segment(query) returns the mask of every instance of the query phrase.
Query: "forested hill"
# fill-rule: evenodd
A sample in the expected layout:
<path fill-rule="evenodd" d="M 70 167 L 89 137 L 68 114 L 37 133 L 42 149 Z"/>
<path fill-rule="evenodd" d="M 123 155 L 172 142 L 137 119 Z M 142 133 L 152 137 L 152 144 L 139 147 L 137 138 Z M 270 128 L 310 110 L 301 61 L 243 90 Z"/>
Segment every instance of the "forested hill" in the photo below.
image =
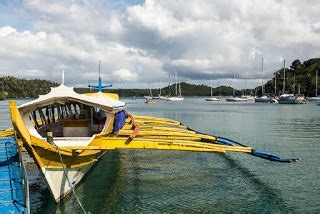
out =
<path fill-rule="evenodd" d="M 20 98 L 33 97 L 37 97 L 41 94 L 45 94 L 49 92 L 51 87 L 57 86 L 58 84 L 51 81 L 45 80 L 35 79 L 31 80 L 15 78 L 15 77 L 8 76 L 6 77 L 0 77 L 0 91 L 2 91 L 6 92 L 7 96 L 7 98 Z"/>
<path fill-rule="evenodd" d="M 38 97 L 39 95 L 48 93 L 50 91 L 50 87 L 55 87 L 59 85 L 54 82 L 46 80 L 35 79 L 31 80 L 15 78 L 15 77 L 8 76 L 6 77 L 0 77 L 0 92 L 6 92 L 8 98 L 15 98 Z M 191 84 L 183 82 L 181 84 L 182 96 L 210 96 L 210 87 L 205 85 L 201 85 Z M 149 89 L 108 89 L 103 92 L 110 92 L 119 94 L 122 97 L 133 97 L 131 96 L 141 97 L 149 94 Z M 232 95 L 232 87 L 221 86 L 213 89 L 213 95 Z M 79 93 L 84 93 L 89 92 L 89 88 L 75 88 L 75 91 Z M 169 86 L 168 86 L 161 89 L 163 96 L 168 95 Z M 173 84 L 170 88 L 170 94 L 173 95 L 175 94 L 175 85 Z M 159 89 L 152 89 L 153 95 L 158 97 L 159 93 Z M 240 94 L 239 90 L 236 93 Z"/>
<path fill-rule="evenodd" d="M 210 94 L 210 87 L 205 85 L 197 85 L 183 82 L 179 85 L 181 85 L 181 89 L 183 97 L 184 96 L 209 96 Z M 150 95 L 149 89 L 106 89 L 108 90 L 104 90 L 104 92 L 117 93 L 121 97 L 130 97 L 134 96 L 139 97 Z M 213 95 L 216 96 L 220 95 L 224 96 L 227 95 L 232 95 L 233 88 L 225 86 L 219 86 L 221 87 L 213 88 Z M 165 96 L 169 94 L 169 88 L 168 86 L 161 89 L 161 95 Z M 84 93 L 89 92 L 89 88 L 76 88 L 75 91 L 79 93 Z M 173 84 L 170 88 L 170 92 L 171 96 L 175 95 L 175 84 Z M 152 92 L 153 96 L 158 96 L 160 92 L 160 90 L 158 89 L 152 89 Z M 238 94 L 240 94 L 240 91 L 237 91 Z"/>
<path fill-rule="evenodd" d="M 289 68 L 286 68 L 285 73 L 286 71 L 286 76 L 285 93 L 298 93 L 298 89 L 300 84 L 300 92 L 306 96 L 315 96 L 316 89 L 315 87 L 316 71 L 318 70 L 320 76 L 320 58 L 313 58 L 315 59 L 310 59 L 303 62 L 303 63 L 298 59 L 292 62 Z M 277 95 L 282 94 L 283 84 L 283 68 L 280 68 L 274 75 L 272 79 L 266 83 L 265 88 L 266 93 L 275 94 L 275 89 L 274 85 L 275 83 L 275 78 L 276 76 L 277 89 Z M 318 84 L 318 94 L 319 92 L 319 82 Z M 259 87 L 259 90 L 261 94 L 261 87 Z"/>

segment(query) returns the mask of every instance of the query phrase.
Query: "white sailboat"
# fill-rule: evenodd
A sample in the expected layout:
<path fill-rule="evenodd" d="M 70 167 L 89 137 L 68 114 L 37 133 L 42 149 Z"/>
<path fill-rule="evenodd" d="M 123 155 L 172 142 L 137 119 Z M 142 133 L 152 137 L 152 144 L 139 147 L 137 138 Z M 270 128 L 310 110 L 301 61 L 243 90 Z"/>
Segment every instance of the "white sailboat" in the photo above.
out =
<path fill-rule="evenodd" d="M 315 97 L 307 97 L 307 100 L 310 101 L 318 101 L 316 102 L 320 103 L 320 96 L 318 96 L 318 70 L 316 71 L 315 86 Z"/>
<path fill-rule="evenodd" d="M 213 93 L 212 80 L 211 83 L 210 89 L 211 89 L 210 93 L 210 97 L 205 98 L 206 101 L 220 101 L 221 99 L 221 97 L 215 97 L 214 98 Z"/>
<path fill-rule="evenodd" d="M 274 98 L 270 96 L 264 95 L 265 93 L 265 86 L 263 82 L 262 83 L 262 96 L 260 97 L 256 97 L 255 100 L 256 103 L 277 103 L 278 101 Z M 263 72 L 264 64 L 264 59 L 262 58 L 261 74 L 262 80 L 264 76 Z"/>
<path fill-rule="evenodd" d="M 282 96 L 281 94 L 278 100 L 278 103 L 281 104 L 301 104 L 305 103 L 305 99 L 303 95 L 300 94 L 300 84 L 299 87 L 299 93 L 297 94 L 286 94 L 285 91 L 285 77 L 286 79 L 285 72 L 285 58 L 284 61 L 284 65 L 283 70 L 284 74 L 283 81 L 283 85 Z"/>
<path fill-rule="evenodd" d="M 229 97 L 224 100 L 227 102 L 247 102 L 247 99 L 241 96 L 242 97 L 239 97 L 235 96 L 234 86 L 233 88 L 232 86 L 233 90 L 233 97 Z M 235 73 L 233 79 L 235 80 Z"/>
<path fill-rule="evenodd" d="M 165 99 L 168 101 L 183 101 L 184 99 L 184 97 L 182 95 L 180 82 L 178 82 L 177 76 L 177 72 L 176 74 L 176 78 L 175 89 L 175 96 L 170 96 L 170 87 L 169 90 L 169 96 Z"/>

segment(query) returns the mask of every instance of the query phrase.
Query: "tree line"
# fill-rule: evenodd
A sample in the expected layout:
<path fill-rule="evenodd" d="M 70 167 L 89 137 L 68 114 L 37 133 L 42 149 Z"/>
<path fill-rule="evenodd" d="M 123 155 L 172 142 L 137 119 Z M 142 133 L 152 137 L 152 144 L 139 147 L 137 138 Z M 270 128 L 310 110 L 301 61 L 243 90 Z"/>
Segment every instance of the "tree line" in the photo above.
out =
<path fill-rule="evenodd" d="M 298 89 L 300 89 L 300 93 L 306 96 L 314 96 L 316 91 L 315 84 L 315 74 L 318 69 L 320 74 L 320 58 L 314 58 L 302 62 L 298 59 L 293 61 L 289 67 L 285 69 L 286 77 L 285 93 L 298 93 Z M 8 76 L 6 77 L 0 77 L 0 93 L 5 93 L 7 98 L 24 98 L 28 97 L 32 98 L 37 97 L 41 94 L 45 94 L 49 92 L 51 87 L 55 87 L 59 84 L 52 81 L 36 79 L 29 80 Z M 284 69 L 280 68 L 273 74 L 273 78 L 265 84 L 265 94 L 281 95 L 283 86 L 283 75 Z M 183 96 L 210 96 L 210 87 L 203 84 L 200 85 L 183 82 L 180 84 Z M 121 97 L 140 97 L 149 95 L 149 89 L 107 89 L 103 92 L 117 93 Z M 213 96 L 229 96 L 233 94 L 233 88 L 228 86 L 220 86 L 213 89 Z M 262 95 L 262 86 L 259 86 L 254 89 L 235 90 L 235 95 L 248 94 L 252 93 L 258 95 Z M 175 83 L 170 88 L 168 86 L 161 88 L 161 95 L 165 96 L 169 94 L 169 90 L 171 95 L 174 95 Z M 90 92 L 90 88 L 75 88 L 75 91 L 79 93 L 85 93 Z M 153 96 L 159 96 L 160 90 L 158 89 L 152 89 Z M 276 84 L 276 90 L 275 87 L 275 82 Z"/>

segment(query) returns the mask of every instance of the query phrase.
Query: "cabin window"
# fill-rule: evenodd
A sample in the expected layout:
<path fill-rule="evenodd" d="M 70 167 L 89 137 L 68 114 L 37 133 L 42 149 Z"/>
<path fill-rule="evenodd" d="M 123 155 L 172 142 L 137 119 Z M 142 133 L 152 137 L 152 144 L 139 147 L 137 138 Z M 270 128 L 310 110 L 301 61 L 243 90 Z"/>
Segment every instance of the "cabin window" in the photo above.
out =
<path fill-rule="evenodd" d="M 105 127 L 109 123 L 110 119 L 113 115 L 100 108 L 89 106 L 81 103 L 71 102 L 73 103 L 60 104 L 56 104 L 37 109 L 30 114 L 29 118 L 37 132 L 43 137 L 46 138 L 49 132 L 54 138 L 63 137 L 91 137 L 92 135 L 100 133 Z"/>

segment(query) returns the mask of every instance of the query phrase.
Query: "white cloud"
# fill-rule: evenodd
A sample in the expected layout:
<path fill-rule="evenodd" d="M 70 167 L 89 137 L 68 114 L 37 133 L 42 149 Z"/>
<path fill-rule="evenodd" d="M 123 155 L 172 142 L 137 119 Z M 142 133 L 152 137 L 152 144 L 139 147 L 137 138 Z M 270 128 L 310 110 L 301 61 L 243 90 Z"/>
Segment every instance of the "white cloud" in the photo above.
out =
<path fill-rule="evenodd" d="M 10 75 L 29 77 L 40 76 L 59 81 L 61 68 L 66 70 L 66 81 L 72 84 L 79 83 L 84 85 L 89 81 L 96 80 L 98 59 L 102 59 L 102 72 L 106 81 L 132 84 L 150 81 L 158 82 L 167 79 L 167 73 L 178 72 L 182 79 L 187 80 L 222 78 L 230 78 L 234 73 L 241 78 L 258 78 L 261 55 L 265 58 L 266 66 L 266 75 L 270 77 L 276 67 L 282 67 L 278 60 L 284 55 L 289 63 L 297 58 L 302 60 L 320 56 L 320 15 L 316 9 L 320 4 L 317 0 L 307 3 L 296 0 L 277 0 L 263 1 L 253 0 L 239 1 L 235 0 L 225 1 L 215 1 L 207 0 L 195 1 L 147 0 L 144 4 L 113 6 L 111 1 L 70 1 L 58 0 L 54 1 L 26 0 L 12 10 L 16 20 L 11 23 L 9 19 L 0 29 L 0 75 Z M 16 26 L 20 19 L 23 20 L 23 26 Z"/>
<path fill-rule="evenodd" d="M 120 69 L 118 70 L 117 70 L 112 73 L 112 77 L 119 80 L 120 81 L 128 82 L 132 82 L 137 81 L 138 77 L 138 74 L 129 70 L 125 69 Z"/>

